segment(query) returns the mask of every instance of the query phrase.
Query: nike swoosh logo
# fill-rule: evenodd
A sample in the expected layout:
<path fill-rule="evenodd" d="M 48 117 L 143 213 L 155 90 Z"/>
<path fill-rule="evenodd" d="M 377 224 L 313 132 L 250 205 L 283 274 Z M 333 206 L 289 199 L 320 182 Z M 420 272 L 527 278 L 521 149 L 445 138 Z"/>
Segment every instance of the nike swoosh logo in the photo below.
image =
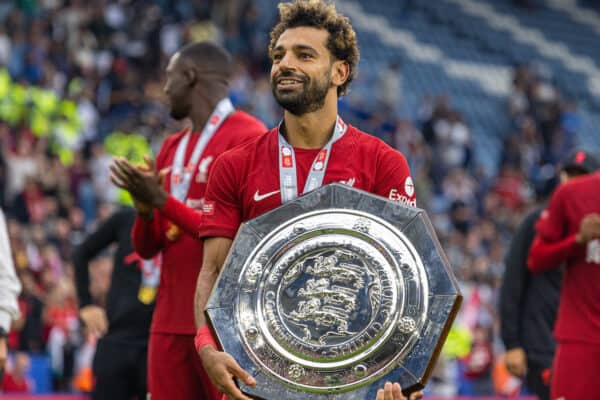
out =
<path fill-rule="evenodd" d="M 263 200 L 267 198 L 280 192 L 280 190 L 278 190 L 267 193 L 261 195 L 259 194 L 259 190 L 257 190 L 254 195 L 254 201 L 258 202 Z"/>

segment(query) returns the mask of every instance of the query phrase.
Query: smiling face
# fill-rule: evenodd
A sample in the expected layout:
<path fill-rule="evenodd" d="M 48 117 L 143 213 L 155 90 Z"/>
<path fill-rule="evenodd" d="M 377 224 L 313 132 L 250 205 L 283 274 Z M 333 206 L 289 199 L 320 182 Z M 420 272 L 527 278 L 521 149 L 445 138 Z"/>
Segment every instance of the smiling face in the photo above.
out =
<path fill-rule="evenodd" d="M 271 53 L 272 62 L 271 75 L 272 92 L 278 103 L 285 109 L 295 115 L 301 115 L 315 111 L 323 107 L 327 94 L 337 96 L 336 87 L 332 82 L 332 73 L 335 73 L 335 64 L 342 62 L 333 60 L 331 55 L 326 45 L 329 33 L 325 30 L 309 27 L 298 27 L 285 30 L 281 35 Z"/>

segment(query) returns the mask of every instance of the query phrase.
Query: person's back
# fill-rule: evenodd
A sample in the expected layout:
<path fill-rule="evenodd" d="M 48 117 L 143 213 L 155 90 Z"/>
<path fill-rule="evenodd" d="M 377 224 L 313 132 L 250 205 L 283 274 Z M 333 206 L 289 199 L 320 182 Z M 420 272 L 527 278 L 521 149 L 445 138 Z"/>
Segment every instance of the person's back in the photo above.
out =
<path fill-rule="evenodd" d="M 544 365 L 548 368 L 551 364 L 556 345 L 552 332 L 554 328 L 559 301 L 563 271 L 559 269 L 550 271 L 540 274 L 532 274 L 526 269 L 526 257 L 521 265 L 527 276 L 527 289 L 524 294 L 523 305 L 521 313 L 521 337 L 529 360 L 539 365 Z M 534 224 L 543 210 L 539 209 L 529 215 L 526 222 L 528 226 L 528 241 L 530 246 L 534 236 Z"/>
<path fill-rule="evenodd" d="M 193 308 L 195 285 L 202 264 L 203 248 L 198 232 L 205 207 L 204 197 L 207 181 L 217 155 L 266 132 L 266 127 L 255 118 L 241 111 L 237 111 L 228 97 L 228 85 L 232 75 L 232 58 L 224 49 L 213 43 L 201 42 L 187 45 L 172 56 L 166 70 L 167 79 L 164 90 L 169 102 L 171 116 L 177 120 L 189 119 L 191 127 L 169 137 L 163 144 L 155 162 L 148 160 L 147 168 L 132 165 L 128 160 L 119 157 L 111 167 L 112 181 L 132 195 L 138 212 L 132 232 L 134 248 L 143 258 L 151 258 L 161 253 L 162 258 L 160 284 L 151 330 L 149 350 L 149 384 L 150 394 L 154 400 L 177 398 L 221 398 L 216 389 L 205 376 L 193 346 L 195 329 Z"/>
<path fill-rule="evenodd" d="M 539 237 L 548 242 L 557 242 L 562 239 L 565 246 L 566 269 L 556 325 L 555 334 L 558 340 L 570 340 L 600 344 L 600 291 L 597 284 L 600 280 L 599 262 L 591 257 L 598 239 L 591 240 L 586 245 L 576 244 L 576 236 L 580 229 L 582 221 L 586 215 L 600 213 L 600 171 L 592 174 L 575 178 L 557 189 L 548 207 L 543 213 L 536 225 L 536 230 Z M 537 255 L 535 244 L 530 255 L 530 266 L 537 266 L 536 258 L 544 258 Z M 532 269 L 537 272 L 548 268 L 543 267 Z"/>
<path fill-rule="evenodd" d="M 519 377 L 525 376 L 526 387 L 535 393 L 543 400 L 549 399 L 549 385 L 545 378 L 546 371 L 551 368 L 556 345 L 553 332 L 559 300 L 562 275 L 562 270 L 558 269 L 539 274 L 533 274 L 527 270 L 527 256 L 535 234 L 535 224 L 543 210 L 540 206 L 527 214 L 517 229 L 505 258 L 505 270 L 500 297 L 500 309 L 501 335 L 506 349 L 505 362 L 510 373 Z"/>
<path fill-rule="evenodd" d="M 566 267 L 555 330 L 555 334 L 558 344 L 553 366 L 551 393 L 552 398 L 585 398 L 589 393 L 600 394 L 600 383 L 597 378 L 600 373 L 600 293 L 597 286 L 600 279 L 600 171 L 595 173 L 576 178 L 559 187 L 553 195 L 546 210 L 542 214 L 536 225 L 536 237 L 530 251 L 528 262 L 529 269 L 536 273 L 553 268 L 557 263 L 566 262 Z"/>
<path fill-rule="evenodd" d="M 133 396 L 144 397 L 147 391 L 146 376 L 146 365 L 149 331 L 154 305 L 154 295 L 148 292 L 155 293 L 159 272 L 158 265 L 152 261 L 145 261 L 133 251 L 130 233 L 135 217 L 135 210 L 130 207 L 124 207 L 109 217 L 76 248 L 73 257 L 81 317 L 90 333 L 100 337 L 97 345 L 93 367 L 96 381 L 92 396 L 95 400 L 107 398 L 128 400 Z M 88 265 L 95 256 L 108 249 L 113 242 L 117 244 L 114 254 L 110 288 L 108 292 L 105 311 L 93 303 L 89 288 L 90 282 Z"/>

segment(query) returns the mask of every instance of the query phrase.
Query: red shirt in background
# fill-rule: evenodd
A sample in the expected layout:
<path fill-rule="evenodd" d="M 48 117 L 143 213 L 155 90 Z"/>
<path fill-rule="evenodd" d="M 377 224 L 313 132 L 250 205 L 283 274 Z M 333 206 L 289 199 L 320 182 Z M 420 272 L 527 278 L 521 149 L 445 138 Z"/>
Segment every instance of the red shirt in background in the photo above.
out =
<path fill-rule="evenodd" d="M 233 238 L 242 222 L 249 220 L 281 205 L 278 144 L 278 129 L 273 129 L 269 133 L 224 154 L 217 160 L 211 174 L 206 193 L 206 203 L 200 231 L 202 237 L 222 237 Z M 416 205 L 414 186 L 405 157 L 379 139 L 348 126 L 346 133 L 333 144 L 329 160 L 323 181 L 323 185 L 334 182 L 340 182 L 405 204 Z M 297 184 L 300 192 L 303 188 L 310 168 L 320 149 L 295 149 L 297 172 Z"/>
<path fill-rule="evenodd" d="M 151 329 L 152 333 L 195 334 L 193 306 L 197 278 L 202 264 L 203 246 L 198 233 L 208 176 L 218 155 L 267 131 L 266 127 L 255 118 L 241 111 L 236 111 L 225 120 L 208 143 L 201 156 L 191 181 L 185 205 L 170 196 L 163 208 L 155 211 L 153 220 L 148 223 L 137 217 L 132 232 L 133 245 L 137 253 L 146 259 L 153 258 L 157 253 L 162 251 L 162 262 L 160 280 Z M 187 131 L 172 135 L 166 139 L 156 159 L 156 168 L 160 171 L 165 171 L 165 188 L 170 193 L 170 171 L 178 144 Z M 200 134 L 196 134 L 191 137 L 186 150 L 184 165 L 187 165 Z M 172 222 L 183 230 L 180 235 L 174 242 L 165 236 Z"/>
<path fill-rule="evenodd" d="M 600 265 L 589 252 L 600 251 L 600 239 L 593 240 L 587 245 L 578 245 L 575 240 L 582 220 L 587 214 L 600 213 L 600 171 L 596 173 L 575 178 L 560 186 L 552 196 L 547 208 L 542 214 L 536 225 L 536 237 L 529 253 L 528 266 L 534 272 L 540 272 L 557 266 L 564 262 L 567 266 L 564 277 L 558 314 L 555 329 L 555 335 L 558 340 L 583 342 L 600 344 Z"/>

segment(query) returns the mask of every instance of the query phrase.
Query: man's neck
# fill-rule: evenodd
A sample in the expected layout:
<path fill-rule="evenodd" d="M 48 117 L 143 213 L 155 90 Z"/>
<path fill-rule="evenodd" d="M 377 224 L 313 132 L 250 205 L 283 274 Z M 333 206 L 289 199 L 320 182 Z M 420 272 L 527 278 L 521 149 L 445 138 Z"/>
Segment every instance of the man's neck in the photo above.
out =
<path fill-rule="evenodd" d="M 216 98 L 216 95 L 214 98 L 206 99 L 201 99 L 200 96 L 192 109 L 189 117 L 192 123 L 192 133 L 196 133 L 200 134 L 204 128 L 209 118 L 222 98 Z"/>
<path fill-rule="evenodd" d="M 295 148 L 310 149 L 320 149 L 327 143 L 332 136 L 337 116 L 337 101 L 335 102 L 326 102 L 322 108 L 313 112 L 298 116 L 285 111 L 284 115 L 285 133 L 286 138 L 289 144 Z"/>

